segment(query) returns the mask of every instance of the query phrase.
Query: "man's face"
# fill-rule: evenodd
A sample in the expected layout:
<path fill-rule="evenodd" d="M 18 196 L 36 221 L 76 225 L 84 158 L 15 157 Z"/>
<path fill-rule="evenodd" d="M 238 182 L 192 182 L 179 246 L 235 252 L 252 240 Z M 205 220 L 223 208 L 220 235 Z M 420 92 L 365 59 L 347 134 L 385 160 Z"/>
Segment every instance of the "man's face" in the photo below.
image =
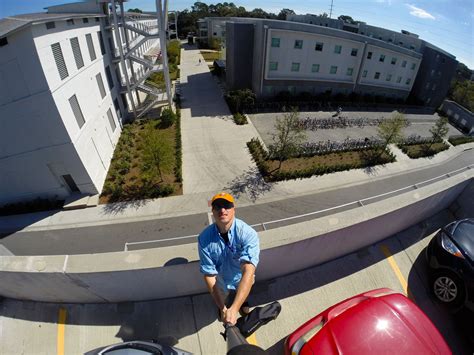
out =
<path fill-rule="evenodd" d="M 220 224 L 225 225 L 232 221 L 234 217 L 235 213 L 235 210 L 233 204 L 227 201 L 222 199 L 218 199 L 213 203 L 212 210 L 215 221 Z"/>

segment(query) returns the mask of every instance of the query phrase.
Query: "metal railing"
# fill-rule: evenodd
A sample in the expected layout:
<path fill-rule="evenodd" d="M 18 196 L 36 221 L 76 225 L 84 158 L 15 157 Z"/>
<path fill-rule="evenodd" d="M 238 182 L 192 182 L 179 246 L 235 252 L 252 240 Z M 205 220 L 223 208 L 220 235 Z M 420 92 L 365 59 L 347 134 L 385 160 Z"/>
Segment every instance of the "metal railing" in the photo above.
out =
<path fill-rule="evenodd" d="M 354 205 L 354 207 L 361 207 L 371 203 L 370 201 L 374 202 L 390 195 L 399 194 L 411 190 L 415 190 L 434 182 L 451 177 L 460 173 L 474 168 L 474 164 L 440 175 L 436 177 L 401 188 L 384 193 L 358 200 L 325 209 L 280 219 L 250 225 L 254 228 L 259 226 L 265 231 L 269 225 L 279 223 L 286 222 L 313 216 Z M 198 234 L 193 235 L 168 238 L 164 239 L 135 242 L 125 242 L 124 251 L 129 251 L 128 247 L 131 245 L 140 245 L 145 244 L 160 243 L 175 240 L 189 239 L 198 237 Z"/>

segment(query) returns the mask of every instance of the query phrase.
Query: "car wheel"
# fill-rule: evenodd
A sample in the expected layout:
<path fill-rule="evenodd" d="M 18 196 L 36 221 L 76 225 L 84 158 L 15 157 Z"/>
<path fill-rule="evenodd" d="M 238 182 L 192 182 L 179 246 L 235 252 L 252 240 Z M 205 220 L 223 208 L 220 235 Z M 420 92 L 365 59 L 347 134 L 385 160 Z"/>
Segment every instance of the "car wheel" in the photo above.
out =
<path fill-rule="evenodd" d="M 457 276 L 450 272 L 443 271 L 434 275 L 432 283 L 432 290 L 436 298 L 441 302 L 449 306 L 459 306 L 464 300 L 464 286 L 461 280 Z"/>

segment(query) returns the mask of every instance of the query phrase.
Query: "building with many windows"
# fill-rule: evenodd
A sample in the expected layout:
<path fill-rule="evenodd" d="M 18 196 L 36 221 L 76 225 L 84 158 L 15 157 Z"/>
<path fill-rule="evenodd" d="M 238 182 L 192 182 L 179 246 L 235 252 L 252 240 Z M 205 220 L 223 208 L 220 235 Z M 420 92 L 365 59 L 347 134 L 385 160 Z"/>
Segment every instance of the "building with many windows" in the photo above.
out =
<path fill-rule="evenodd" d="M 311 15 L 289 15 L 286 21 L 246 18 L 227 18 L 225 31 L 217 32 L 218 38 L 225 38 L 226 56 L 226 80 L 229 89 L 251 88 L 260 97 L 270 97 L 284 91 L 294 95 L 305 92 L 314 95 L 324 93 L 333 94 L 366 94 L 404 100 L 411 97 L 427 106 L 435 108 L 442 103 L 457 65 L 455 57 L 406 31 L 396 32 L 368 25 L 364 23 L 350 24 L 337 20 Z M 223 18 L 208 18 L 198 23 L 200 34 L 209 42 L 214 34 L 209 31 L 215 21 L 221 28 Z"/>
<path fill-rule="evenodd" d="M 50 7 L 46 13 L 21 15 L 0 19 L 0 204 L 33 199 L 37 197 L 52 197 L 63 198 L 75 193 L 96 194 L 101 191 L 115 147 L 120 135 L 122 123 L 128 117 L 138 116 L 157 103 L 170 103 L 166 91 L 160 92 L 146 85 L 145 80 L 150 73 L 164 69 L 160 56 L 157 16 L 125 13 L 120 2 L 122 12 L 114 11 L 111 5 L 106 2 L 89 1 Z"/>

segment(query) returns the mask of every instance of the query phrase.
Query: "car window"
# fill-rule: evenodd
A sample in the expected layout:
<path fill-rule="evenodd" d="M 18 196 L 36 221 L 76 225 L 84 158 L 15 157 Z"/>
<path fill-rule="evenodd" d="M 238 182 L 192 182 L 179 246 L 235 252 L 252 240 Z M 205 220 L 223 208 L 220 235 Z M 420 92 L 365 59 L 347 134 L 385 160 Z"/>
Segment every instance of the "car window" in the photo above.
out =
<path fill-rule="evenodd" d="M 459 224 L 454 233 L 453 238 L 457 243 L 463 250 L 471 260 L 474 260 L 474 222 L 467 221 Z"/>

